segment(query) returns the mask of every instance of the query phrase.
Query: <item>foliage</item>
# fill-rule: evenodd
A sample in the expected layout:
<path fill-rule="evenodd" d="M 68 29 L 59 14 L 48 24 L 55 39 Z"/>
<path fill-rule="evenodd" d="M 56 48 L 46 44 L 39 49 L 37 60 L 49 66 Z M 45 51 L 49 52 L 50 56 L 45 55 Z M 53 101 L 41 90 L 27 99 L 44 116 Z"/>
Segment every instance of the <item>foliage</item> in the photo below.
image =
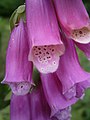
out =
<path fill-rule="evenodd" d="M 10 16 L 12 13 L 19 5 L 24 4 L 24 0 L 0 0 L 0 15 L 5 16 Z"/>

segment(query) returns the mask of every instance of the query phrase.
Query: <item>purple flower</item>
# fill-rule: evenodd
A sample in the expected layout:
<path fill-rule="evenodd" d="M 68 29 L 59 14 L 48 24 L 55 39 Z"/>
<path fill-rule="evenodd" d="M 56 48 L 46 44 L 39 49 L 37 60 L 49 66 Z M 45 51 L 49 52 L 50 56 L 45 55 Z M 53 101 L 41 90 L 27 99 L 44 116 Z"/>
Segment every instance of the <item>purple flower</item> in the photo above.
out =
<path fill-rule="evenodd" d="M 31 115 L 31 120 L 51 120 L 50 115 L 50 109 L 48 104 L 45 98 L 42 87 L 41 88 L 41 83 L 36 89 L 32 91 L 33 92 L 29 95 L 30 97 L 30 101 Z"/>
<path fill-rule="evenodd" d="M 90 41 L 90 30 L 89 17 L 87 12 L 82 1 L 83 0 L 54 0 L 54 4 L 56 9 L 57 14 L 61 27 L 66 34 L 67 36 L 80 43 L 89 43 Z"/>
<path fill-rule="evenodd" d="M 33 67 L 31 62 L 28 61 L 28 57 L 29 49 L 28 45 L 26 32 L 23 21 L 21 20 L 18 26 L 14 28 L 11 34 L 8 48 L 7 52 L 6 61 L 6 74 L 4 79 L 2 83 L 4 83 L 10 85 L 11 88 L 13 93 L 17 95 L 23 95 L 28 93 L 31 85 L 32 75 L 32 71 Z"/>
<path fill-rule="evenodd" d="M 13 94 L 11 98 L 10 109 L 10 120 L 31 120 L 30 117 L 31 116 L 30 113 L 29 99 L 29 95 L 28 94 L 23 96 L 17 96 Z"/>
<path fill-rule="evenodd" d="M 76 94 L 81 94 L 76 90 L 77 88 L 77 84 L 80 84 L 84 82 L 85 84 L 85 82 L 89 84 L 88 85 L 89 88 L 90 86 L 90 73 L 87 72 L 82 69 L 79 63 L 78 57 L 76 51 L 74 44 L 75 43 L 71 40 L 67 39 L 63 37 L 62 38 L 65 43 L 66 50 L 64 55 L 62 56 L 60 60 L 59 65 L 57 72 L 58 77 L 62 85 L 63 89 L 62 93 L 66 96 L 67 99 L 71 99 L 73 97 L 78 95 Z M 84 87 L 83 86 L 84 84 L 83 85 L 79 85 L 78 89 L 80 90 L 78 91 L 83 91 L 80 89 Z M 85 88 L 84 86 L 85 90 L 87 87 L 87 86 Z"/>
<path fill-rule="evenodd" d="M 26 0 L 26 19 L 28 32 L 29 40 L 30 49 L 29 58 L 30 61 L 33 61 L 34 64 L 41 73 L 50 73 L 54 72 L 58 68 L 59 62 L 59 56 L 61 56 L 64 52 L 64 46 L 61 40 L 59 32 L 59 29 L 55 13 L 53 5 L 51 0 Z"/>
<path fill-rule="evenodd" d="M 86 44 L 82 44 L 78 43 L 75 42 L 75 43 L 80 50 L 82 50 L 88 59 L 89 61 L 90 59 L 90 43 Z"/>
<path fill-rule="evenodd" d="M 58 113 L 59 111 L 64 109 L 75 103 L 78 99 L 74 97 L 72 98 L 74 99 L 68 100 L 66 99 L 62 93 L 62 86 L 56 74 L 57 73 L 54 73 L 50 74 L 41 74 L 41 79 L 44 92 L 46 98 L 49 105 L 51 109 L 51 117 Z"/>

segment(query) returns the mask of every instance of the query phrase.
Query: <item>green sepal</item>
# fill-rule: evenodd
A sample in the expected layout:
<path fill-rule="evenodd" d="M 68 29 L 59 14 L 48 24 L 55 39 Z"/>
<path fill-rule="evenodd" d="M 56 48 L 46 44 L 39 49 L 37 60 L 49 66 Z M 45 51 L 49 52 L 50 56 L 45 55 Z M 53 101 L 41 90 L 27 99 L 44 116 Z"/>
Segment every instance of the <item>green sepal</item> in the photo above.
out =
<path fill-rule="evenodd" d="M 18 7 L 12 14 L 10 20 L 10 24 L 11 32 L 15 26 L 17 26 L 21 18 L 25 20 L 25 5 L 22 5 Z"/>

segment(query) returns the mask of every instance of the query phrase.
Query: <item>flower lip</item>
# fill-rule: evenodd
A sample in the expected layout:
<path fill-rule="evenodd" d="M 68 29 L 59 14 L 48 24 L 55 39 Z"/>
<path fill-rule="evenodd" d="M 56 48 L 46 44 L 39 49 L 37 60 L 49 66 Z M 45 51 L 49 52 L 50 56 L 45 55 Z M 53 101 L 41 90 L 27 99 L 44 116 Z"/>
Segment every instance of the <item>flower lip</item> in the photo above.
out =
<path fill-rule="evenodd" d="M 80 29 L 76 29 L 72 31 L 71 38 L 77 42 L 81 43 L 86 44 L 90 42 L 90 28 L 86 27 L 84 27 Z"/>
<path fill-rule="evenodd" d="M 28 56 L 30 56 L 29 59 L 30 60 L 34 62 L 34 64 L 40 72 L 44 73 L 48 73 L 51 72 L 52 73 L 56 71 L 58 67 L 60 56 L 63 54 L 64 50 L 64 46 L 62 45 L 45 45 L 43 46 L 34 46 L 32 49 L 31 57 L 30 55 Z"/>
<path fill-rule="evenodd" d="M 76 96 L 76 86 L 74 86 L 67 91 L 68 92 L 63 93 L 63 94 L 67 100 L 69 100 Z"/>
<path fill-rule="evenodd" d="M 71 107 L 70 106 L 68 107 L 63 109 L 59 111 L 55 114 L 55 117 L 59 120 L 70 120 L 71 116 Z"/>
<path fill-rule="evenodd" d="M 24 95 L 28 93 L 29 93 L 29 92 L 31 85 L 29 82 L 22 82 L 20 83 L 16 83 L 12 84 L 14 83 L 9 83 L 10 88 L 11 86 L 12 92 L 16 95 Z"/>

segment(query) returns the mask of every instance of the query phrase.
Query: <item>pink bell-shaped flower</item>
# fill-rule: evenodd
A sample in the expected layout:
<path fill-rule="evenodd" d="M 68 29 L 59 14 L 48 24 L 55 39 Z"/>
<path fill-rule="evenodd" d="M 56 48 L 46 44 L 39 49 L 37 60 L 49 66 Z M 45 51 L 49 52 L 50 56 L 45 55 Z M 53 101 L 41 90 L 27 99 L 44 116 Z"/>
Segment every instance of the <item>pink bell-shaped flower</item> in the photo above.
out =
<path fill-rule="evenodd" d="M 84 43 L 85 44 L 90 42 L 90 27 L 89 16 L 86 10 L 82 1 L 83 0 L 53 0 L 54 2 L 54 6 L 55 4 L 56 11 L 59 21 L 60 25 L 62 29 L 69 38 L 71 38 L 76 41 L 80 43 Z"/>
<path fill-rule="evenodd" d="M 62 91 L 63 95 L 65 95 L 67 99 L 70 99 L 75 96 L 78 96 L 79 93 L 80 94 L 79 97 L 84 94 L 82 94 L 78 91 L 82 91 L 82 92 L 83 93 L 84 90 L 89 87 L 90 87 L 90 73 L 87 72 L 82 69 L 79 63 L 78 57 L 76 51 L 74 44 L 74 42 L 72 40 L 68 39 L 67 39 L 64 37 L 62 37 L 63 40 L 65 44 L 66 49 L 65 53 L 61 58 L 59 64 L 59 66 L 57 72 L 56 72 L 59 79 L 62 85 L 63 89 Z M 81 83 L 87 83 L 84 87 L 83 85 L 85 85 Z M 78 85 L 79 87 L 76 86 Z M 88 87 L 87 85 L 88 84 Z"/>
<path fill-rule="evenodd" d="M 59 63 L 59 57 L 64 53 L 64 49 L 65 49 L 60 37 L 58 24 L 57 21 L 53 5 L 51 0 L 26 0 L 26 19 L 28 32 L 29 40 L 30 49 L 29 56 L 29 60 L 33 62 L 37 69 L 42 73 L 51 73 L 56 71 L 58 67 Z"/>
<path fill-rule="evenodd" d="M 25 26 L 22 20 L 21 20 L 18 26 L 14 28 L 11 34 L 9 44 L 7 51 L 6 62 L 6 74 L 4 80 L 1 82 L 9 85 L 10 85 L 11 88 L 13 93 L 17 95 L 24 95 L 28 93 L 30 89 L 32 80 L 32 71 L 33 69 L 32 62 L 29 62 L 28 59 L 29 49 L 27 36 Z"/>

